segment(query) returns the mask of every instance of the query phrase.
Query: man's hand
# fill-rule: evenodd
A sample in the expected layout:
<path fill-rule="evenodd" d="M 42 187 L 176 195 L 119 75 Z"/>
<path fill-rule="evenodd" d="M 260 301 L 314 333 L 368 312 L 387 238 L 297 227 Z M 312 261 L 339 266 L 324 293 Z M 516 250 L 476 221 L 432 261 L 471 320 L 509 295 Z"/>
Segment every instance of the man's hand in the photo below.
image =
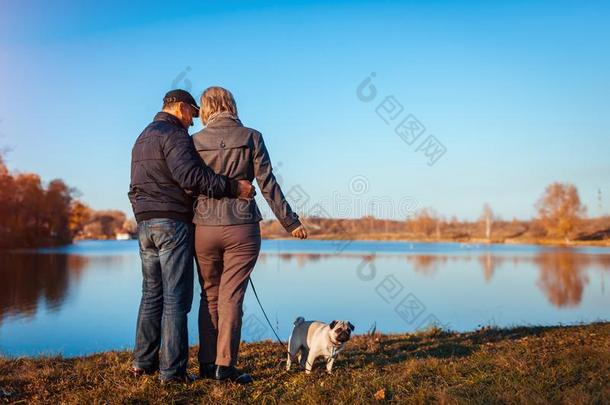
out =
<path fill-rule="evenodd" d="M 246 180 L 238 180 L 237 193 L 237 197 L 241 199 L 252 199 L 256 194 L 255 189 L 251 182 Z"/>
<path fill-rule="evenodd" d="M 291 233 L 293 237 L 301 239 L 305 239 L 308 237 L 308 233 L 304 226 L 302 225 L 300 226 L 291 232 L 293 233 Z"/>

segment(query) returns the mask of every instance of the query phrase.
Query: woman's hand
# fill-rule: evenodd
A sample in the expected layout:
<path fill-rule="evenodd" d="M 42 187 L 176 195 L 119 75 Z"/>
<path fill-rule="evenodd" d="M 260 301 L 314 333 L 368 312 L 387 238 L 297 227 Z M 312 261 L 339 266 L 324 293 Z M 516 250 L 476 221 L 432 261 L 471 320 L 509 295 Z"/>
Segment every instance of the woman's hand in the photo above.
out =
<path fill-rule="evenodd" d="M 306 239 L 308 236 L 308 235 L 307 231 L 303 225 L 300 225 L 300 226 L 291 232 L 292 236 L 296 238 L 302 239 Z"/>

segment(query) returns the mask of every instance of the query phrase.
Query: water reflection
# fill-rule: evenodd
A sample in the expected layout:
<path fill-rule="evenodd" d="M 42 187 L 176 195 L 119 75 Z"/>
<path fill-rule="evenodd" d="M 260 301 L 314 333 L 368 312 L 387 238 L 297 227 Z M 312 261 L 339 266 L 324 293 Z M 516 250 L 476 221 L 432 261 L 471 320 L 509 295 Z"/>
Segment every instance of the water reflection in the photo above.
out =
<path fill-rule="evenodd" d="M 588 271 L 596 268 L 604 272 L 610 272 L 610 254 L 599 254 L 593 255 L 577 253 L 569 250 L 558 250 L 556 251 L 543 251 L 530 256 L 525 255 L 517 256 L 489 253 L 451 255 L 439 254 L 414 254 L 405 256 L 397 255 L 393 258 L 401 259 L 406 257 L 409 267 L 415 272 L 424 276 L 433 277 L 441 270 L 461 263 L 467 265 L 476 260 L 482 271 L 483 277 L 486 283 L 491 282 L 497 269 L 510 264 L 514 267 L 525 264 L 533 265 L 538 271 L 537 287 L 544 293 L 549 303 L 558 308 L 567 307 L 576 307 L 581 303 L 584 289 L 589 282 Z M 265 253 L 261 255 L 263 261 L 274 256 L 283 261 L 296 261 L 299 266 L 303 266 L 309 261 L 313 262 L 341 256 L 333 254 L 284 253 L 277 255 Z M 377 256 L 373 255 L 355 255 L 372 264 Z M 393 256 L 384 256 L 385 260 Z"/>
<path fill-rule="evenodd" d="M 604 267 L 607 271 L 608 258 L 603 256 L 594 258 L 586 256 L 574 255 L 567 252 L 561 252 L 554 254 L 544 254 L 538 255 L 535 259 L 539 269 L 539 279 L 537 283 L 538 287 L 543 290 L 551 303 L 557 307 L 573 307 L 577 306 L 581 303 L 584 287 L 588 284 L 589 279 L 586 273 L 586 269 L 593 264 L 598 263 Z"/>
<path fill-rule="evenodd" d="M 610 249 L 594 248 L 563 249 L 521 245 L 468 245 L 441 243 L 352 242 L 341 254 L 336 254 L 336 243 L 329 241 L 264 241 L 254 280 L 266 308 L 281 336 L 288 338 L 295 315 L 318 319 L 340 316 L 352 320 L 362 332 L 375 322 L 380 331 L 390 333 L 416 330 L 432 316 L 455 330 L 470 330 L 482 325 L 495 324 L 500 326 L 584 322 L 610 318 L 610 301 L 604 290 L 604 279 L 610 270 Z M 84 242 L 58 249 L 44 250 L 38 253 L 0 254 L 0 353 L 19 355 L 61 353 L 68 356 L 130 347 L 133 343 L 141 283 L 137 241 Z M 246 328 L 241 336 L 248 341 L 272 338 L 251 291 L 246 295 L 247 315 L 256 327 Z M 416 296 L 426 311 L 409 322 L 396 308 L 410 295 Z M 191 343 L 197 343 L 196 301 L 189 317 Z M 398 288 L 388 297 L 385 280 L 396 280 Z M 300 291 L 315 291 L 315 300 Z"/>
<path fill-rule="evenodd" d="M 10 316 L 33 317 L 42 304 L 50 311 L 58 311 L 66 298 L 72 284 L 80 279 L 82 271 L 86 264 L 88 259 L 82 256 L 76 256 L 61 254 L 0 254 L 0 325 L 5 318 Z"/>
<path fill-rule="evenodd" d="M 414 255 L 412 256 L 407 256 L 407 260 L 411 262 L 414 271 L 423 275 L 430 276 L 435 275 L 438 271 L 440 266 L 447 262 L 448 258 L 446 255 Z"/>
<path fill-rule="evenodd" d="M 481 267 L 482 268 L 485 281 L 488 283 L 493 279 L 494 272 L 499 265 L 501 265 L 505 258 L 488 254 L 479 256 L 478 260 Z"/>

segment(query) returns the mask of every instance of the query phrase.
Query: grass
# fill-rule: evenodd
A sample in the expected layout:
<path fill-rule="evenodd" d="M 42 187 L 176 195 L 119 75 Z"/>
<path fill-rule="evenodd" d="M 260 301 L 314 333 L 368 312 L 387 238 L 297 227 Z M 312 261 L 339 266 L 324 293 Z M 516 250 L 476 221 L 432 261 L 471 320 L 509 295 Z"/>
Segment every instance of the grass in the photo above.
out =
<path fill-rule="evenodd" d="M 86 357 L 66 359 L 59 357 L 0 359 L 0 403 L 244 403 L 360 403 L 383 402 L 408 403 L 607 403 L 610 399 L 610 322 L 564 327 L 523 327 L 507 329 L 486 328 L 467 333 L 451 333 L 433 329 L 413 334 L 391 335 L 378 334 L 355 336 L 336 363 L 333 375 L 325 375 L 322 364 L 317 364 L 312 375 L 306 376 L 302 370 L 286 372 L 283 348 L 271 342 L 244 344 L 241 350 L 241 368 L 252 373 L 256 381 L 248 387 L 203 380 L 187 385 L 183 384 L 164 386 L 153 376 L 136 379 L 129 374 L 131 353 L 126 351 L 102 353 Z M 190 371 L 197 372 L 196 347 L 191 349 Z"/>

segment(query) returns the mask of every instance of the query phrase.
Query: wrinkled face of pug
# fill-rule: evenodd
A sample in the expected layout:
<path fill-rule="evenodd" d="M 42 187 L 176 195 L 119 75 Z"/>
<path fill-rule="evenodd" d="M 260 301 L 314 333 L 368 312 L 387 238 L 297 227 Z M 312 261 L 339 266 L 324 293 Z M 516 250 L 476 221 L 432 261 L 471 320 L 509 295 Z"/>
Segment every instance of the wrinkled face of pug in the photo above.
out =
<path fill-rule="evenodd" d="M 351 322 L 347 321 L 342 321 L 334 320 L 328 325 L 331 329 L 331 336 L 333 340 L 340 343 L 344 343 L 348 341 L 351 337 L 351 333 L 355 327 Z"/>

